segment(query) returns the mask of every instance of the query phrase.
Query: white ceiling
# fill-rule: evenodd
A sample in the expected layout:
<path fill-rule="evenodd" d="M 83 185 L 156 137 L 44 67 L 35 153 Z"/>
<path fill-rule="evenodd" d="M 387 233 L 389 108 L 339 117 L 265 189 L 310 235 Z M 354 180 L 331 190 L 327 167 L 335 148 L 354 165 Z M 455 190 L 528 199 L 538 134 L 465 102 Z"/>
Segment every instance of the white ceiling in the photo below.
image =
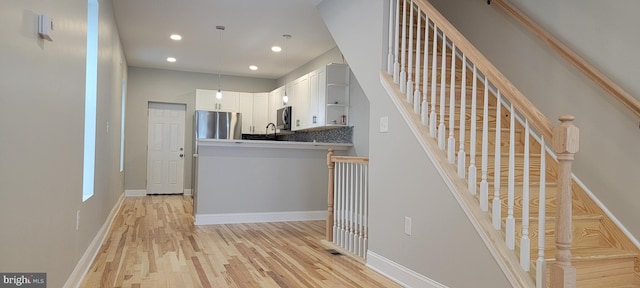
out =
<path fill-rule="evenodd" d="M 116 19 L 128 64 L 133 66 L 208 73 L 276 79 L 322 54 L 336 46 L 315 6 L 323 0 L 113 0 Z M 283 34 L 289 34 L 293 37 L 287 41 L 286 66 L 285 68 L 285 52 L 275 53 L 271 51 L 271 46 L 278 45 L 285 49 Z M 182 35 L 183 39 L 179 41 L 170 40 L 169 36 L 174 33 Z M 214 28 L 218 25 L 226 26 L 220 43 L 220 31 Z M 178 59 L 175 63 L 166 62 L 166 58 L 171 56 Z M 248 70 L 251 64 L 260 67 L 257 71 Z"/>

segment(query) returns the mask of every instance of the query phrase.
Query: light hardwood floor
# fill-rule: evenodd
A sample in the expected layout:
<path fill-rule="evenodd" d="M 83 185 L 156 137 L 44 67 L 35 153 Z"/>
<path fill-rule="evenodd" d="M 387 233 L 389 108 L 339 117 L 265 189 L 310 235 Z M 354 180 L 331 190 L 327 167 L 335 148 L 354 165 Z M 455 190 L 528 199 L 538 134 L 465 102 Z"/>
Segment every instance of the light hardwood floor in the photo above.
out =
<path fill-rule="evenodd" d="M 81 287 L 300 287 L 401 287 L 347 256 L 335 256 L 328 253 L 320 242 L 324 235 L 324 221 L 194 226 L 192 222 L 191 211 L 192 203 L 190 197 L 176 196 L 148 196 L 137 198 L 126 198 L 105 241 L 85 278 Z"/>

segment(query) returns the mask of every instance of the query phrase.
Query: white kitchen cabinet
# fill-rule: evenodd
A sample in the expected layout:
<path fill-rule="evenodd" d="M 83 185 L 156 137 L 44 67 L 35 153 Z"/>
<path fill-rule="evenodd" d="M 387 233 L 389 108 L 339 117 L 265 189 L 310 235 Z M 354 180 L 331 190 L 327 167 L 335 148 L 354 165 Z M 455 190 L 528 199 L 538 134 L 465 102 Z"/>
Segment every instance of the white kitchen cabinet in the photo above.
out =
<path fill-rule="evenodd" d="M 309 96 L 307 104 L 308 120 L 310 124 L 305 128 L 334 127 L 348 126 L 349 100 L 349 69 L 347 65 L 343 64 L 335 64 L 331 63 L 308 74 L 309 76 Z"/>
<path fill-rule="evenodd" d="M 269 122 L 268 115 L 269 93 L 253 93 L 253 112 L 252 121 L 254 126 L 253 131 L 254 134 L 266 134 L 267 132 L 266 127 Z"/>
<path fill-rule="evenodd" d="M 349 117 L 350 100 L 349 95 L 350 73 L 348 65 L 331 63 L 325 66 L 325 83 L 319 84 L 319 93 L 325 97 L 322 104 L 325 109 L 325 126 L 330 127 L 339 127 L 348 125 Z"/>
<path fill-rule="evenodd" d="M 270 92 L 269 91 L 268 108 L 268 123 L 272 123 L 277 124 L 277 109 L 284 107 L 282 97 L 284 94 L 284 87 L 282 86 Z M 268 133 L 273 133 L 272 127 Z"/>
<path fill-rule="evenodd" d="M 291 102 L 293 119 L 292 126 L 292 130 L 295 131 L 305 129 L 310 125 L 308 108 L 309 94 L 309 81 L 308 74 L 307 74 L 293 81 L 292 85 L 293 91 L 289 97 Z"/>
<path fill-rule="evenodd" d="M 196 89 L 196 110 L 218 111 L 231 112 L 239 112 L 239 92 L 227 91 L 222 91 L 222 98 L 217 100 L 216 96 L 217 90 Z"/>
<path fill-rule="evenodd" d="M 240 92 L 239 95 L 240 111 L 242 115 L 242 134 L 266 134 L 266 126 L 269 122 L 267 113 L 268 105 L 268 99 L 269 93 L 252 93 Z"/>
<path fill-rule="evenodd" d="M 239 100 L 240 112 L 242 116 L 242 134 L 253 134 L 253 93 L 249 93 L 239 92 Z"/>

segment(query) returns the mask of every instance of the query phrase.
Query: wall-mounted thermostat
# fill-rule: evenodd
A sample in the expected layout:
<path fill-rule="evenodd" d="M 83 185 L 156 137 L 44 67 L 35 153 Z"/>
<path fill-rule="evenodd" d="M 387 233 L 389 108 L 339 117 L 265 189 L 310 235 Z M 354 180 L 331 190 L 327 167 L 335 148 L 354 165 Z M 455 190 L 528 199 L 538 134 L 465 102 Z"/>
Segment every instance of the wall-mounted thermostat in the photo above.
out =
<path fill-rule="evenodd" d="M 53 41 L 54 24 L 52 19 L 46 14 L 40 14 L 42 15 L 38 15 L 38 33 L 41 38 L 51 41 Z"/>

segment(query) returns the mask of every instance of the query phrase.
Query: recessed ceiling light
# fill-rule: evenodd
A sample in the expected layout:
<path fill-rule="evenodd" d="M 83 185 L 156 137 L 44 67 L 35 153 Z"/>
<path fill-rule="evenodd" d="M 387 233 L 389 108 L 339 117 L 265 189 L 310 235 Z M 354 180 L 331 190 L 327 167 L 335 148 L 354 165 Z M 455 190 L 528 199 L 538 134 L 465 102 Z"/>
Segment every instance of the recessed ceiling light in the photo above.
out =
<path fill-rule="evenodd" d="M 176 58 L 174 57 L 169 57 L 165 60 L 168 62 L 172 62 L 170 63 L 176 62 Z"/>
<path fill-rule="evenodd" d="M 271 50 L 274 52 L 281 52 L 282 50 L 283 49 L 279 46 L 275 46 L 271 47 Z"/>
<path fill-rule="evenodd" d="M 170 34 L 170 39 L 177 41 L 182 39 L 182 36 L 178 34 L 172 34 L 171 36 Z"/>
<path fill-rule="evenodd" d="M 259 69 L 258 68 L 258 67 L 254 65 L 250 65 L 252 66 L 249 66 L 249 69 L 254 71 Z"/>

